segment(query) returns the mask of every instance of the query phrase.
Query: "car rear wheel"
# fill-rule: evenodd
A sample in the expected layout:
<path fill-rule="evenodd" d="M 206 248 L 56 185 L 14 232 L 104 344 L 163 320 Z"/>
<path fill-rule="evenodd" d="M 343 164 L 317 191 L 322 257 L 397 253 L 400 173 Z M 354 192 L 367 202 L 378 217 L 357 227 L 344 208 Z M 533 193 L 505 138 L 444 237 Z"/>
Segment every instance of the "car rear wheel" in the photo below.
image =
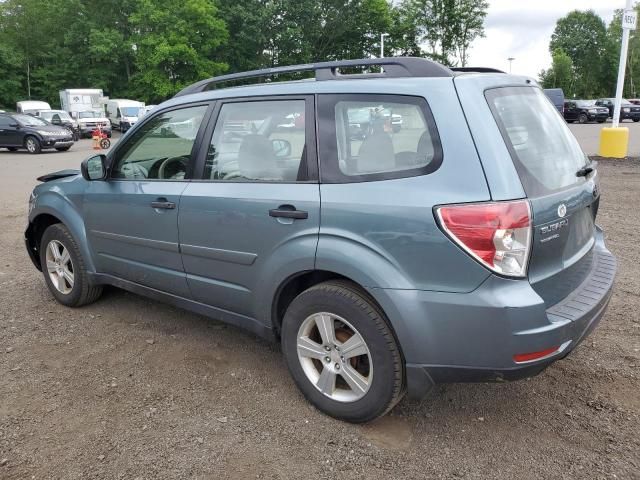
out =
<path fill-rule="evenodd" d="M 40 142 L 37 138 L 32 136 L 28 136 L 25 140 L 25 147 L 30 154 L 39 154 L 41 151 L 41 146 Z"/>
<path fill-rule="evenodd" d="M 580 114 L 578 119 L 579 123 L 583 124 L 588 122 L 588 118 L 586 114 L 582 113 L 584 114 Z"/>
<path fill-rule="evenodd" d="M 635 119 L 634 117 L 633 122 L 637 122 L 640 121 L 640 119 L 636 118 Z"/>
<path fill-rule="evenodd" d="M 293 300 L 286 312 L 282 329 L 282 348 L 286 362 L 294 380 L 306 398 L 320 410 L 333 417 L 355 423 L 367 422 L 385 414 L 403 397 L 404 366 L 399 347 L 384 315 L 365 293 L 349 282 L 335 281 L 319 284 L 306 290 Z"/>
<path fill-rule="evenodd" d="M 81 253 L 75 241 L 66 227 L 61 224 L 55 224 L 48 227 L 43 234 L 40 244 L 40 260 L 46 284 L 57 301 L 65 306 L 76 307 L 91 303 L 98 299 L 102 292 L 102 286 L 92 285 L 89 280 Z"/>

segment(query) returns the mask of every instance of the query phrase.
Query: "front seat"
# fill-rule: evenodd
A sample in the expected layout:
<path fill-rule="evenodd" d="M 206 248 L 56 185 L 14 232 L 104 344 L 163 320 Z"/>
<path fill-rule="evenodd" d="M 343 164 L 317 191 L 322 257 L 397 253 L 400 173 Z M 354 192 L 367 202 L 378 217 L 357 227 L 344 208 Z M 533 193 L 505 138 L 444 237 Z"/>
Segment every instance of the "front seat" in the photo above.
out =
<path fill-rule="evenodd" d="M 244 136 L 238 152 L 238 162 L 239 174 L 243 177 L 249 179 L 272 179 L 277 180 L 280 176 L 277 166 L 276 159 L 272 144 L 265 136 L 257 134 L 250 134 Z"/>

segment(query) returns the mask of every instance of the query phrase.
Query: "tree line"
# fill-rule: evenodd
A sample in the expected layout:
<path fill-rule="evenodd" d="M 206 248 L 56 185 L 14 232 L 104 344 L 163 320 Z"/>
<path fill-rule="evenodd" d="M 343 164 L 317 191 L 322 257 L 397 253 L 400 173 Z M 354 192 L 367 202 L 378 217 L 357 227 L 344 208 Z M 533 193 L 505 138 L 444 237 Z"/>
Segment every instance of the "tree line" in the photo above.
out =
<path fill-rule="evenodd" d="M 0 0 L 0 107 L 13 108 L 16 101 L 31 98 L 58 104 L 58 90 L 66 88 L 102 88 L 108 96 L 140 99 L 148 103 L 160 102 L 195 81 L 220 74 L 276 66 L 337 59 L 365 58 L 380 55 L 380 34 L 385 33 L 385 55 L 411 55 L 429 57 L 449 65 L 467 65 L 469 47 L 475 38 L 484 34 L 483 23 L 489 6 L 484 0 L 84 0 Z"/>
<path fill-rule="evenodd" d="M 540 73 L 540 82 L 544 88 L 562 88 L 567 98 L 591 99 L 601 97 L 614 97 L 621 44 L 622 29 L 621 24 L 622 10 L 616 10 L 613 18 L 608 25 L 592 10 L 583 11 L 575 10 L 558 20 L 550 42 L 549 49 L 552 56 L 552 66 Z M 632 32 L 630 40 L 623 97 L 634 98 L 640 96 L 640 36 Z M 640 4 L 636 4 L 634 8 L 640 13 Z"/>

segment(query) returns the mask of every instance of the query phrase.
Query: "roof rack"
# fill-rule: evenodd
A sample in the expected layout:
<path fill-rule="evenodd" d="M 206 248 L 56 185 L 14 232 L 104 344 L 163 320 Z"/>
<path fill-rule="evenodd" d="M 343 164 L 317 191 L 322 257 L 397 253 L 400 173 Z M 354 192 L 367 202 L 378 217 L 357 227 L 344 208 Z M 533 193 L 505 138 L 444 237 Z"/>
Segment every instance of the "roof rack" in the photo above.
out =
<path fill-rule="evenodd" d="M 428 59 L 417 57 L 388 57 L 386 58 L 350 60 L 323 62 L 263 69 L 224 75 L 200 81 L 189 86 L 177 93 L 174 97 L 205 91 L 217 84 L 243 79 L 272 76 L 276 75 L 309 71 L 314 71 L 316 81 L 338 80 L 352 78 L 390 78 L 413 77 L 449 77 L 454 76 L 449 68 Z M 384 73 L 378 73 L 347 75 L 341 75 L 338 69 L 357 67 L 363 66 L 384 66 Z"/>
<path fill-rule="evenodd" d="M 480 73 L 500 73 L 505 74 L 505 72 L 501 70 L 488 67 L 452 67 L 450 68 L 453 72 L 457 72 Z"/>

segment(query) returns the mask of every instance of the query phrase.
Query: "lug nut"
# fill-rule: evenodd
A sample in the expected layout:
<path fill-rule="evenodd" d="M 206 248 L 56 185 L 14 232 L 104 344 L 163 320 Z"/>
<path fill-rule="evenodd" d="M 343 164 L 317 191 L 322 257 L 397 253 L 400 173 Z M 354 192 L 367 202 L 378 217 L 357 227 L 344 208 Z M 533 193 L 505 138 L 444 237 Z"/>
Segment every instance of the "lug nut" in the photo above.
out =
<path fill-rule="evenodd" d="M 325 358 L 325 362 L 329 363 L 330 361 L 331 360 L 329 356 L 328 356 L 326 357 Z"/>
<path fill-rule="evenodd" d="M 330 351 L 331 348 L 328 346 L 326 346 L 324 347 L 326 351 Z"/>
<path fill-rule="evenodd" d="M 340 365 L 337 363 L 335 363 L 335 369 L 338 370 L 340 369 Z"/>

